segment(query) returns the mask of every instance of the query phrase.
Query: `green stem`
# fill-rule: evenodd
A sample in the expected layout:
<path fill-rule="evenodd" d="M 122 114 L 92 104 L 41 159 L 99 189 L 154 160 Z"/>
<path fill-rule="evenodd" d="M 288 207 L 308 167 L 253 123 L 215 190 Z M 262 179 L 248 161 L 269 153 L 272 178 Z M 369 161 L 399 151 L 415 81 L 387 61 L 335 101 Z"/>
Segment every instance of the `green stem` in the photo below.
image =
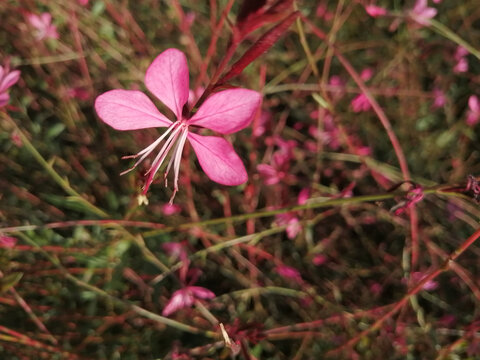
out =
<path fill-rule="evenodd" d="M 211 338 L 217 338 L 218 336 L 215 332 L 201 329 L 161 316 L 136 305 L 128 301 L 122 300 L 95 286 L 78 279 L 69 273 L 67 269 L 62 265 L 58 259 L 47 252 L 33 240 L 23 233 L 17 234 L 26 242 L 37 249 L 71 282 L 78 286 L 93 292 L 99 296 L 104 298 L 110 300 L 118 306 L 132 310 L 137 314 L 156 322 L 175 328 L 182 331 L 205 336 Z"/>

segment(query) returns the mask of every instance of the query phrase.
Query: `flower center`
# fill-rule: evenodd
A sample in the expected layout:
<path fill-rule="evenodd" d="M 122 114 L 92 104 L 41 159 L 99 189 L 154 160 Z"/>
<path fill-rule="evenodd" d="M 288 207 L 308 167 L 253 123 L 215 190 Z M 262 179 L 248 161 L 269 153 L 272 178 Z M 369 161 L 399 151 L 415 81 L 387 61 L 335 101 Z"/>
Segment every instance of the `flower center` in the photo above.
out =
<path fill-rule="evenodd" d="M 161 167 L 170 152 L 171 154 L 164 176 L 165 185 L 167 188 L 167 176 L 173 165 L 174 177 L 174 184 L 173 193 L 169 202 L 171 205 L 178 189 L 179 169 L 183 150 L 188 134 L 188 124 L 186 120 L 183 119 L 170 125 L 164 133 L 153 143 L 135 155 L 124 156 L 122 159 L 134 158 L 135 159 L 140 157 L 131 168 L 121 173 L 120 175 L 124 175 L 134 169 L 166 138 L 164 143 L 157 155 L 153 161 L 151 166 L 144 175 L 148 175 L 142 194 L 146 194 L 156 174 Z M 173 152 L 171 151 L 173 147 Z"/>

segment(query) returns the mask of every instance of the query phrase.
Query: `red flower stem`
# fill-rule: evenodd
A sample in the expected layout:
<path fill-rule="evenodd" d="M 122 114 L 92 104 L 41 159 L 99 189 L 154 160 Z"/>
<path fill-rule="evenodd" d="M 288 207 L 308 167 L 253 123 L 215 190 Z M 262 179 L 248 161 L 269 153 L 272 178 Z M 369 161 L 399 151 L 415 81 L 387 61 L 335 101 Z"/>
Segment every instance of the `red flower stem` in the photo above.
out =
<path fill-rule="evenodd" d="M 402 309 L 405 304 L 409 301 L 411 297 L 419 293 L 427 282 L 431 281 L 445 271 L 446 271 L 451 267 L 451 263 L 454 261 L 467 249 L 480 237 L 480 227 L 467 239 L 462 244 L 459 248 L 458 248 L 447 258 L 442 266 L 431 271 L 406 294 L 402 299 L 397 302 L 393 308 L 377 320 L 368 328 L 358 334 L 343 345 L 333 350 L 329 351 L 326 355 L 335 355 L 343 351 L 351 348 L 364 337 L 368 335 L 372 332 L 379 329 L 383 324 L 387 320 L 393 316 Z"/>
<path fill-rule="evenodd" d="M 198 88 L 205 78 L 208 67 L 213 56 L 216 52 L 218 39 L 222 29 L 225 21 L 235 1 L 236 0 L 230 0 L 225 7 L 217 24 L 214 24 L 214 19 L 212 19 L 212 35 L 210 43 L 208 48 L 207 53 L 201 65 L 199 75 L 196 80 L 194 89 Z"/>
<path fill-rule="evenodd" d="M 179 19 L 181 31 L 186 35 L 189 41 L 190 52 L 196 67 L 198 68 L 201 66 L 202 60 L 201 54 L 190 29 L 190 26 L 186 23 L 185 18 L 185 14 L 178 0 L 172 0 L 172 5 L 176 12 Z"/>
<path fill-rule="evenodd" d="M 385 130 L 389 138 L 399 163 L 402 174 L 405 181 L 410 180 L 410 175 L 407 162 L 399 141 L 395 133 L 389 120 L 383 110 L 373 96 L 368 88 L 350 63 L 338 50 L 334 44 L 330 44 L 335 55 L 366 97 L 374 110 Z M 418 261 L 419 246 L 418 235 L 418 218 L 415 206 L 413 205 L 409 208 L 410 221 L 411 225 L 410 229 L 411 235 L 411 251 L 412 255 L 410 272 L 416 268 Z M 316 36 L 323 40 L 328 41 L 326 35 L 312 23 L 309 19 L 302 15 L 301 14 L 303 20 L 309 25 Z"/>

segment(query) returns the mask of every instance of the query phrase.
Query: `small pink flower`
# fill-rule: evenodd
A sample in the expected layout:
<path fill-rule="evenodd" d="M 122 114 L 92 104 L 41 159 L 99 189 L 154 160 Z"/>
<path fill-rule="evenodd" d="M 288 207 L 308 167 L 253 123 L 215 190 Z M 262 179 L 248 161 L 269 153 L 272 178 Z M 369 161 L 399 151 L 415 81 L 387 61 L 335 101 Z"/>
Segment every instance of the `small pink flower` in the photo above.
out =
<path fill-rule="evenodd" d="M 171 204 L 167 203 L 163 205 L 162 205 L 161 209 L 162 213 L 166 216 L 174 215 L 179 213 L 181 212 L 181 208 L 180 206 L 176 204 Z"/>
<path fill-rule="evenodd" d="M 78 0 L 78 3 L 83 6 L 87 6 L 89 2 L 89 0 Z"/>
<path fill-rule="evenodd" d="M 17 240 L 16 238 L 4 235 L 0 235 L 0 247 L 5 248 L 12 248 L 16 246 Z"/>
<path fill-rule="evenodd" d="M 215 294 L 211 291 L 205 288 L 197 286 L 188 286 L 184 288 L 174 292 L 171 298 L 163 310 L 162 313 L 163 316 L 168 316 L 173 313 L 183 308 L 189 307 L 193 305 L 196 299 L 211 299 L 215 297 Z"/>
<path fill-rule="evenodd" d="M 331 11 L 329 11 L 327 6 L 324 1 L 318 5 L 315 13 L 317 17 L 322 18 L 326 21 L 329 21 L 333 19 L 334 15 Z"/>
<path fill-rule="evenodd" d="M 310 196 L 310 189 L 308 188 L 304 188 L 299 192 L 297 200 L 297 204 L 301 205 L 306 204 Z"/>
<path fill-rule="evenodd" d="M 184 261 L 188 259 L 188 256 L 186 248 L 184 244 L 183 243 L 171 242 L 161 244 L 163 249 L 167 254 L 175 259 L 180 259 L 178 260 Z"/>
<path fill-rule="evenodd" d="M 456 63 L 453 69 L 454 73 L 460 73 L 467 72 L 469 67 L 467 58 L 465 57 L 468 55 L 468 51 L 463 47 L 462 46 L 458 46 L 456 51 L 454 55 L 454 59 L 456 60 Z"/>
<path fill-rule="evenodd" d="M 89 91 L 84 88 L 80 87 L 71 87 L 66 90 L 67 96 L 70 98 L 79 99 L 77 100 L 85 101 L 89 99 L 90 97 Z"/>
<path fill-rule="evenodd" d="M 428 281 L 423 285 L 423 289 L 427 291 L 431 291 L 436 289 L 438 286 L 438 282 L 431 280 L 429 281 Z M 411 274 L 412 280 L 415 284 L 420 282 L 425 276 L 425 274 L 421 272 L 414 272 Z"/>
<path fill-rule="evenodd" d="M 320 266 L 324 264 L 328 261 L 328 257 L 323 254 L 316 254 L 312 260 L 312 263 L 317 266 Z"/>
<path fill-rule="evenodd" d="M 358 113 L 360 112 L 364 112 L 368 111 L 371 107 L 370 101 L 368 99 L 365 94 L 362 93 L 355 97 L 351 102 L 351 106 L 354 112 Z"/>
<path fill-rule="evenodd" d="M 284 214 L 280 214 L 276 215 L 276 223 L 281 226 L 282 226 L 286 225 L 286 229 L 287 235 L 289 239 L 293 239 L 299 234 L 302 229 L 301 224 L 296 216 L 291 213 L 282 213 Z"/>
<path fill-rule="evenodd" d="M 374 18 L 387 15 L 388 13 L 388 12 L 385 8 L 374 5 L 366 5 L 365 8 L 365 12 L 366 10 L 367 14 Z"/>
<path fill-rule="evenodd" d="M 159 55 L 147 69 L 145 83 L 148 89 L 176 115 L 177 121 L 173 122 L 159 112 L 151 100 L 143 92 L 132 90 L 111 90 L 97 97 L 95 104 L 96 112 L 103 121 L 117 130 L 133 130 L 157 127 L 164 127 L 168 129 L 156 141 L 135 155 L 123 158 L 141 158 L 129 169 L 121 174 L 127 173 L 135 168 L 166 139 L 163 145 L 146 174 L 148 177 L 142 195 L 146 194 L 155 176 L 170 152 L 172 154 L 164 175 L 165 183 L 168 172 L 173 166 L 174 176 L 174 187 L 170 202 L 171 204 L 178 189 L 179 171 L 183 148 L 188 139 L 204 171 L 211 180 L 224 185 L 235 186 L 245 183 L 248 177 L 244 165 L 230 143 L 219 137 L 198 135 L 190 130 L 198 127 L 213 130 L 221 134 L 230 134 L 243 129 L 250 124 L 260 104 L 261 96 L 257 91 L 238 88 L 230 89 L 215 93 L 209 97 L 191 118 L 184 117 L 184 108 L 189 96 L 189 77 L 187 61 L 185 55 L 177 49 L 167 49 Z"/>
<path fill-rule="evenodd" d="M 16 70 L 10 71 L 8 63 L 5 67 L 0 66 L 0 107 L 4 106 L 9 102 L 10 97 L 7 91 L 11 87 L 19 80 L 20 75 L 20 71 Z"/>
<path fill-rule="evenodd" d="M 417 0 L 413 9 L 409 13 L 410 17 L 419 24 L 423 26 L 427 26 L 430 24 L 430 20 L 437 14 L 437 10 L 434 8 L 428 7 L 427 0 Z"/>
<path fill-rule="evenodd" d="M 301 282 L 302 278 L 298 270 L 292 267 L 284 265 L 280 265 L 275 268 L 275 270 L 281 277 L 292 279 Z"/>
<path fill-rule="evenodd" d="M 444 92 L 437 88 L 435 88 L 434 90 L 433 88 L 434 103 L 433 101 L 432 107 L 435 109 L 442 108 L 446 103 L 446 97 L 444 93 Z"/>
<path fill-rule="evenodd" d="M 472 94 L 469 98 L 468 103 L 469 109 L 467 113 L 467 119 L 466 121 L 469 126 L 473 126 L 477 124 L 480 120 L 480 102 L 477 96 Z"/>
<path fill-rule="evenodd" d="M 374 74 L 374 73 L 373 69 L 369 68 L 366 68 L 362 70 L 360 74 L 360 78 L 364 81 L 367 81 L 371 79 Z"/>
<path fill-rule="evenodd" d="M 27 19 L 32 26 L 36 29 L 35 37 L 37 40 L 41 40 L 50 38 L 54 39 L 58 39 L 59 37 L 56 26 L 52 24 L 52 17 L 50 13 L 45 12 L 39 15 L 33 14 L 28 14 Z"/>

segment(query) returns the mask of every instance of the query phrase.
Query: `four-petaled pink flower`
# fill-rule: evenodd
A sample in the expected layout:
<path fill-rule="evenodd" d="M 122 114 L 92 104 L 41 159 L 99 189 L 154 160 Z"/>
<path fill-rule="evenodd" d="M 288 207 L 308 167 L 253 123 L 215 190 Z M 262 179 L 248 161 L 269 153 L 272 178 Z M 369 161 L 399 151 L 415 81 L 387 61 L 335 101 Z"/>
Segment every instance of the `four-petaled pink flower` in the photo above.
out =
<path fill-rule="evenodd" d="M 197 286 L 188 286 L 184 288 L 174 292 L 171 298 L 163 310 L 162 313 L 163 316 L 167 316 L 183 308 L 189 307 L 193 305 L 196 299 L 211 299 L 215 297 L 215 294 L 211 291 L 205 288 Z"/>
<path fill-rule="evenodd" d="M 20 71 L 18 70 L 10 71 L 8 64 L 4 67 L 0 66 L 0 107 L 5 106 L 8 102 L 10 97 L 7 91 L 10 87 L 14 85 L 19 79 L 20 75 Z"/>
<path fill-rule="evenodd" d="M 170 202 L 172 202 L 178 187 L 179 170 L 183 148 L 188 139 L 199 160 L 200 165 L 210 179 L 221 184 L 233 186 L 246 182 L 247 174 L 244 165 L 230 143 L 223 138 L 212 136 L 202 136 L 192 132 L 192 128 L 206 128 L 222 134 L 230 134 L 245 128 L 252 120 L 260 104 L 261 96 L 258 92 L 240 88 L 226 90 L 212 94 L 190 118 L 185 116 L 184 108 L 189 96 L 189 77 L 187 61 L 185 55 L 177 49 L 167 49 L 156 58 L 147 70 L 145 78 L 146 87 L 176 115 L 177 121 L 173 122 L 159 112 L 151 100 L 143 92 L 132 90 L 111 90 L 99 96 L 95 103 L 96 112 L 103 121 L 117 130 L 133 130 L 156 127 L 167 127 L 166 131 L 153 143 L 135 155 L 123 158 L 139 158 L 132 168 L 122 173 L 126 173 L 133 169 L 147 157 L 162 141 L 166 139 L 146 175 L 148 175 L 143 191 L 145 195 L 155 176 L 173 148 L 172 154 L 164 175 L 165 183 L 168 172 L 173 166 L 174 176 L 174 188 Z"/>
<path fill-rule="evenodd" d="M 47 38 L 58 39 L 59 37 L 56 26 L 52 24 L 52 17 L 50 13 L 45 12 L 39 15 L 33 14 L 28 14 L 27 19 L 32 26 L 36 29 L 35 38 L 38 40 L 42 40 Z"/>
<path fill-rule="evenodd" d="M 410 12 L 410 17 L 414 20 L 419 24 L 424 26 L 428 26 L 430 24 L 430 20 L 437 14 L 437 10 L 428 6 L 427 0 L 417 0 L 414 7 Z"/>
<path fill-rule="evenodd" d="M 477 96 L 472 94 L 469 98 L 468 103 L 469 109 L 467 113 L 467 117 L 466 121 L 469 126 L 473 126 L 477 124 L 480 120 L 480 102 Z"/>

